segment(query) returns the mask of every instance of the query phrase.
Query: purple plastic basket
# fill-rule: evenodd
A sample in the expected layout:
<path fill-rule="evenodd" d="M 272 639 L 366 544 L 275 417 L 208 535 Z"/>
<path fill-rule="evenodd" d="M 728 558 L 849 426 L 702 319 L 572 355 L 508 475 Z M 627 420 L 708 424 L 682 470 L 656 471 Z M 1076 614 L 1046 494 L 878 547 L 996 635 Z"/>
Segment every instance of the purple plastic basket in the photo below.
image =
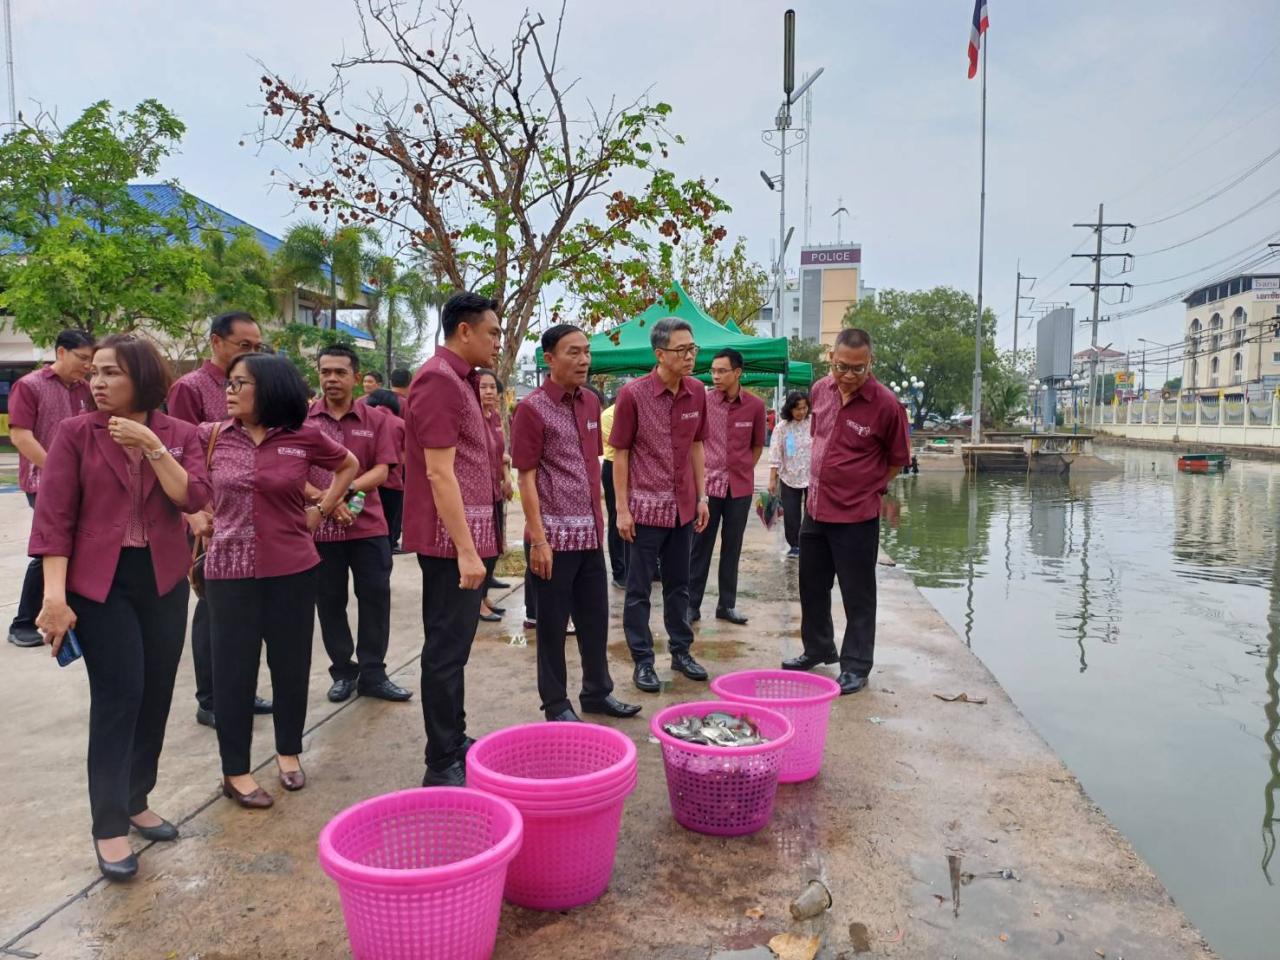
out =
<path fill-rule="evenodd" d="M 751 834 L 765 826 L 771 818 L 782 758 L 795 733 L 789 720 L 782 714 L 764 707 L 738 705 L 737 709 L 723 701 L 706 701 L 672 705 L 652 717 L 650 727 L 661 746 L 673 816 L 682 826 L 700 833 L 723 836 Z M 751 747 L 724 747 L 689 743 L 670 736 L 662 725 L 688 715 L 702 716 L 727 710 L 749 717 L 769 742 Z"/>
<path fill-rule="evenodd" d="M 523 821 L 518 809 L 502 798 L 476 790 L 442 787 L 402 791 L 366 800 L 339 813 L 322 829 L 317 846 L 321 867 L 337 883 L 352 953 L 356 960 L 487 960 L 494 948 L 508 866 L 522 845 Z"/>
<path fill-rule="evenodd" d="M 749 670 L 723 675 L 712 680 L 710 686 L 713 693 L 727 701 L 769 708 L 787 716 L 795 730 L 795 736 L 784 753 L 778 779 L 780 783 L 800 782 L 815 777 L 821 768 L 832 702 L 840 695 L 840 685 L 834 680 L 824 675 L 782 670 Z"/>

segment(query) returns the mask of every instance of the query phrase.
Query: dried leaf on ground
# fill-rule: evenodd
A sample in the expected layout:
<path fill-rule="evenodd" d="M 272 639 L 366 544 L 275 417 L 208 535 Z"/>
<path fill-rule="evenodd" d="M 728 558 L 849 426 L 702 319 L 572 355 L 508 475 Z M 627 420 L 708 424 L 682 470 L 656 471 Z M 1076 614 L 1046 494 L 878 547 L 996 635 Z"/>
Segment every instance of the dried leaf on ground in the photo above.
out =
<path fill-rule="evenodd" d="M 970 697 L 965 691 L 954 695 L 946 695 L 934 693 L 933 696 L 938 699 L 945 702 L 955 702 L 968 703 L 976 705 L 985 705 L 988 701 L 986 697 Z"/>
<path fill-rule="evenodd" d="M 820 947 L 820 939 L 817 935 L 805 936 L 789 933 L 783 933 L 774 937 L 769 941 L 768 946 L 778 956 L 779 960 L 814 960 Z"/>
<path fill-rule="evenodd" d="M 764 917 L 765 911 L 763 907 L 758 905 L 747 909 L 744 914 L 748 918 L 752 920 L 759 920 Z"/>

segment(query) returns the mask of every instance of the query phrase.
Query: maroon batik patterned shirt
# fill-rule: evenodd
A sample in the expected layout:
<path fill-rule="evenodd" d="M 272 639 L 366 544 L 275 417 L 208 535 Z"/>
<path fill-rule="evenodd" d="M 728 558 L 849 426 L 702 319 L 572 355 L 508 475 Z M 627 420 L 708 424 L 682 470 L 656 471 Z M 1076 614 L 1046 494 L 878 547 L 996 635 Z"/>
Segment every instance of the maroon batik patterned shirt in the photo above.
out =
<path fill-rule="evenodd" d="M 492 557 L 498 554 L 493 494 L 493 469 L 490 459 L 490 429 L 481 411 L 474 371 L 463 359 L 443 345 L 422 365 L 411 386 L 406 407 L 405 496 L 403 539 L 405 549 L 426 556 L 449 558 L 457 556 L 457 550 L 438 512 L 426 471 L 425 450 L 455 448 L 454 471 L 462 496 L 464 516 L 479 557 Z"/>
<path fill-rule="evenodd" d="M 710 390 L 707 394 L 707 420 L 705 444 L 706 491 L 709 497 L 736 498 L 750 496 L 754 490 L 754 449 L 764 447 L 765 429 L 765 410 L 763 402 L 757 397 L 741 390 L 736 398 L 730 399 L 722 391 Z"/>
<path fill-rule="evenodd" d="M 89 385 L 83 379 L 67 386 L 50 365 L 26 375 L 12 386 L 9 398 L 9 425 L 30 430 L 34 438 L 48 453 L 59 426 L 64 420 L 95 410 Z M 38 494 L 41 469 L 19 454 L 19 486 L 26 494 Z"/>
<path fill-rule="evenodd" d="M 600 500 L 600 457 L 603 453 L 599 400 L 592 392 L 579 388 L 571 394 L 552 381 L 548 380 L 518 405 L 512 428 L 512 461 L 517 470 L 536 470 L 535 479 L 542 522 L 548 543 L 555 552 L 599 549 L 603 538 L 603 523 Z"/>
<path fill-rule="evenodd" d="M 339 422 L 329 413 L 323 398 L 314 402 L 309 409 L 306 423 L 310 428 L 320 430 L 354 454 L 358 460 L 357 477 L 380 464 L 395 465 L 399 460 L 390 424 L 377 408 L 355 403 Z M 323 519 L 315 531 L 316 542 L 338 542 L 388 535 L 388 529 L 379 491 L 375 488 L 365 492 L 363 509 L 350 526 L 343 526 L 331 518 Z M 309 472 L 308 483 L 322 491 L 327 490 L 333 480 L 333 471 L 313 465 Z"/>
<path fill-rule="evenodd" d="M 170 389 L 166 403 L 168 415 L 197 425 L 208 422 L 221 421 L 227 419 L 226 372 L 210 361 L 205 361 L 200 367 L 178 378 Z"/>
<path fill-rule="evenodd" d="M 669 528 L 692 522 L 697 508 L 697 494 L 690 453 L 693 443 L 705 439 L 706 390 L 702 383 L 691 377 L 684 377 L 674 395 L 663 383 L 656 370 L 625 385 L 618 395 L 609 443 L 617 450 L 629 450 L 628 507 L 636 524 Z"/>
<path fill-rule="evenodd" d="M 210 480 L 213 490 L 213 535 L 207 551 L 204 571 L 206 579 L 234 579 L 278 577 L 306 571 L 320 562 L 311 533 L 307 528 L 305 485 L 311 466 L 335 471 L 345 461 L 348 450 L 321 431 L 305 426 L 297 431 L 280 428 L 269 429 L 263 442 L 258 446 L 238 421 L 228 421 L 219 429 L 211 461 Z M 214 425 L 208 422 L 199 429 L 201 447 L 206 450 Z"/>
<path fill-rule="evenodd" d="M 827 376 L 815 383 L 810 391 L 812 434 L 810 474 L 806 512 L 816 521 L 835 523 L 865 522 L 879 517 L 885 480 L 890 466 L 906 467 L 911 461 L 910 439 L 904 408 L 895 395 L 871 376 L 846 403 L 834 378 Z"/>

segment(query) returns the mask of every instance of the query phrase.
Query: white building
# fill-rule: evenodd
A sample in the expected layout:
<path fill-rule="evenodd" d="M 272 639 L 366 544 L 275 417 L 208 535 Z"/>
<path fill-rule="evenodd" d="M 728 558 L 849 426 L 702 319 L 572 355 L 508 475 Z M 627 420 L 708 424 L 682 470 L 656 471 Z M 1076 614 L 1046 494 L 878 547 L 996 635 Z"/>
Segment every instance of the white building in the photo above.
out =
<path fill-rule="evenodd" d="M 1184 392 L 1245 395 L 1254 400 L 1272 394 L 1280 384 L 1280 273 L 1239 275 L 1196 290 L 1185 298 L 1184 362 L 1182 386 Z"/>

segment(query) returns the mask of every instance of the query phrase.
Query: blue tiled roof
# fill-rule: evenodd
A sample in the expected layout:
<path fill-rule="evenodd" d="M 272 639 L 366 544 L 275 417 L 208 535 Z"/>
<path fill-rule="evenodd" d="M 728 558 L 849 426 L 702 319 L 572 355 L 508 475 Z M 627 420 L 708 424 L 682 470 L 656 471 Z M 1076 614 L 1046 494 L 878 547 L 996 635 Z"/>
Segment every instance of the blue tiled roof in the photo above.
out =
<path fill-rule="evenodd" d="M 162 215 L 173 213 L 181 207 L 183 192 L 169 183 L 128 185 L 128 191 L 133 199 L 144 206 Z M 283 244 L 283 240 L 235 216 L 192 194 L 186 194 L 194 200 L 204 219 L 220 224 L 228 231 L 240 226 L 249 227 L 268 254 L 273 254 Z M 362 284 L 362 293 L 375 294 L 376 290 L 367 284 Z M 192 233 L 197 234 L 202 224 L 192 223 Z M 323 270 L 326 278 L 330 278 L 331 271 L 324 265 Z"/>

